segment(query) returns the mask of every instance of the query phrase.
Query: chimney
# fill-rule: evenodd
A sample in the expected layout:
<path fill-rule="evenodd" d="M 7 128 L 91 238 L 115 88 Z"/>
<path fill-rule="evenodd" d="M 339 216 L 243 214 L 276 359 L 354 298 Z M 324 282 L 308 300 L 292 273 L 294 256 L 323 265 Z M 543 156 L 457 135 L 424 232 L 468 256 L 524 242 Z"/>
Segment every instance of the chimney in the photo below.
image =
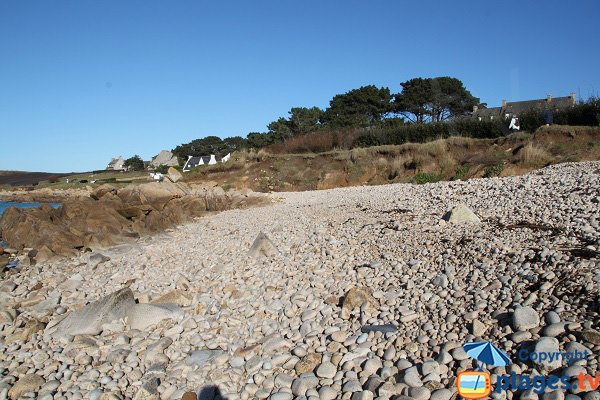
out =
<path fill-rule="evenodd" d="M 573 106 L 574 104 L 575 106 L 577 99 L 577 97 L 575 92 L 572 92 L 570 95 L 571 101 Z"/>
<path fill-rule="evenodd" d="M 477 112 L 478 111 L 478 107 L 479 106 L 475 105 L 473 107 L 473 113 Z"/>
<path fill-rule="evenodd" d="M 503 98 L 502 103 L 502 108 L 506 108 L 507 106 L 507 100 L 504 100 Z"/>
<path fill-rule="evenodd" d="M 547 97 L 547 99 L 546 99 L 549 104 L 552 100 L 552 95 L 548 94 Z"/>

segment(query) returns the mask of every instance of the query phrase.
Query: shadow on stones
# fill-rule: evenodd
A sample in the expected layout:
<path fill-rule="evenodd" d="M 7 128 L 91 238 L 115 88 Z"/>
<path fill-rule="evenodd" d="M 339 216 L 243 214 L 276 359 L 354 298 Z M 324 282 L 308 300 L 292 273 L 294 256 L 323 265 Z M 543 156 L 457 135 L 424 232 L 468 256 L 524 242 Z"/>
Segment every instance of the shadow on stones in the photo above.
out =
<path fill-rule="evenodd" d="M 512 322 L 511 321 L 512 314 L 507 312 L 503 312 L 505 313 L 501 313 L 495 316 L 494 319 L 496 319 L 501 327 L 503 327 L 508 325 Z"/>
<path fill-rule="evenodd" d="M 216 385 L 210 385 L 203 387 L 199 392 L 197 398 L 199 400 L 227 400 L 227 399 Z"/>

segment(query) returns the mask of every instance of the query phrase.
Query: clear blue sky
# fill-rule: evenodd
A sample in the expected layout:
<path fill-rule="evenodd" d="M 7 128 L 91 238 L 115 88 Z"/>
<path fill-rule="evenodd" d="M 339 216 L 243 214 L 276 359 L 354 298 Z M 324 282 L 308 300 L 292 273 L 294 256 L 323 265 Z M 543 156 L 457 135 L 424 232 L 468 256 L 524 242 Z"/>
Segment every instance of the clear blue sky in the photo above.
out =
<path fill-rule="evenodd" d="M 251 131 L 266 131 L 266 124 L 287 113 L 293 106 L 326 106 L 333 95 L 368 84 L 389 87 L 394 93 L 400 90 L 399 82 L 421 76 L 453 76 L 461 79 L 469 90 L 491 106 L 502 101 L 566 95 L 575 90 L 585 98 L 600 91 L 600 37 L 597 26 L 600 15 L 600 1 L 514 1 L 496 2 L 474 1 L 240 1 L 232 2 L 128 0 L 124 1 L 42 1 L 0 0 L 0 169 L 61 172 L 102 169 L 112 156 L 138 154 L 147 160 L 160 151 L 203 136 L 244 136 Z"/>

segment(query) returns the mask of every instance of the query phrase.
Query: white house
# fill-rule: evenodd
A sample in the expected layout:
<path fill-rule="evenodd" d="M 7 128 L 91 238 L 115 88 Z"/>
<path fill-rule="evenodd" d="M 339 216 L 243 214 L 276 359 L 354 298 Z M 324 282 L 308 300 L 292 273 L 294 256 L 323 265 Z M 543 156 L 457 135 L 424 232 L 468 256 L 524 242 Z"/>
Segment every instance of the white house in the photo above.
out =
<path fill-rule="evenodd" d="M 228 155 L 222 157 L 213 155 L 207 156 L 189 156 L 183 168 L 183 172 L 188 172 L 192 169 L 198 166 L 203 165 L 214 165 L 221 162 L 227 162 L 230 158 L 230 154 L 226 154 Z"/>
<path fill-rule="evenodd" d="M 112 158 L 108 165 L 106 169 L 108 170 L 121 171 L 125 171 L 126 169 L 124 165 L 125 161 L 122 156 L 117 156 L 119 157 Z"/>

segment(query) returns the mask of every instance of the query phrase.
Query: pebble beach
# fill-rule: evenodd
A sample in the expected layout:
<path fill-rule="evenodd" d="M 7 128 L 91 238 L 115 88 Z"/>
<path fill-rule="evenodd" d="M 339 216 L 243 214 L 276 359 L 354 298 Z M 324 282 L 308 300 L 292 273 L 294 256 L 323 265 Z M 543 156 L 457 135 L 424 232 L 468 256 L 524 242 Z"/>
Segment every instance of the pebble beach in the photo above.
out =
<path fill-rule="evenodd" d="M 566 376 L 575 381 L 580 373 L 594 376 L 600 374 L 600 161 L 554 165 L 519 177 L 477 179 L 420 185 L 400 184 L 274 194 L 270 205 L 223 211 L 130 243 L 72 258 L 26 266 L 5 275 L 0 286 L 0 399 L 181 399 L 193 393 L 203 398 L 250 399 L 389 399 L 446 400 L 457 398 L 456 375 L 477 365 L 461 346 L 466 342 L 489 341 L 512 358 L 509 366 L 488 368 L 494 385 L 501 374 Z M 574 386 L 565 391 L 505 390 L 491 393 L 493 399 L 600 399 L 598 388 Z M 522 361 L 516 355 L 522 348 L 543 351 L 589 351 L 588 360 Z"/>

